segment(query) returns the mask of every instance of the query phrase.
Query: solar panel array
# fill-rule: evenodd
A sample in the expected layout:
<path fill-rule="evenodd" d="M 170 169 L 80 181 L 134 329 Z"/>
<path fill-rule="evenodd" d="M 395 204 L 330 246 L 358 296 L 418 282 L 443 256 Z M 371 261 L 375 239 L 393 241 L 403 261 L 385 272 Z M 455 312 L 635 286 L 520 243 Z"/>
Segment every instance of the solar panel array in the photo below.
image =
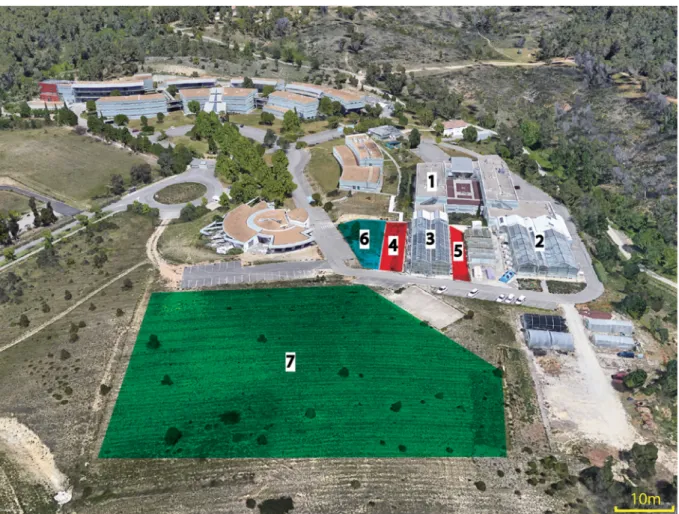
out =
<path fill-rule="evenodd" d="M 522 317 L 522 324 L 526 330 L 540 330 L 556 332 L 569 332 L 564 317 L 548 315 L 524 314 Z"/>

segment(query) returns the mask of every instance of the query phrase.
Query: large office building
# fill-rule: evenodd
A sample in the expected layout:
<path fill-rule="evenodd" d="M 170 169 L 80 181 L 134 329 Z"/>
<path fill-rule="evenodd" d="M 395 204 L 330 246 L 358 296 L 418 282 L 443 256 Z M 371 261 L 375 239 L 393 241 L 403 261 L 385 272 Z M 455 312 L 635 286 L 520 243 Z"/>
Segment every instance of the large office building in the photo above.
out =
<path fill-rule="evenodd" d="M 54 97 L 54 87 L 58 98 L 68 104 L 84 102 L 110 96 L 126 96 L 141 95 L 154 91 L 153 79 L 151 74 L 137 74 L 132 77 L 106 81 L 46 81 L 39 83 L 41 95 Z"/>
<path fill-rule="evenodd" d="M 340 164 L 342 171 L 339 182 L 340 189 L 380 192 L 383 182 L 383 166 L 384 160 L 378 145 L 365 134 L 354 134 L 345 137 L 345 145 L 333 147 L 333 154 Z"/>
<path fill-rule="evenodd" d="M 66 86 L 70 87 L 73 82 L 65 80 L 46 80 L 39 82 L 39 99 L 48 102 L 62 102 L 62 97 L 59 93 L 59 87 L 61 86 L 62 91 Z"/>
<path fill-rule="evenodd" d="M 410 273 L 430 276 L 435 275 L 444 275 L 450 277 L 452 269 L 451 262 L 450 239 L 450 232 L 447 215 L 443 205 L 416 207 L 410 226 L 408 246 L 406 254 L 407 258 L 406 268 Z M 432 237 L 427 235 L 430 230 L 434 232 L 434 244 L 428 246 L 427 242 Z"/>
<path fill-rule="evenodd" d="M 482 203 L 481 186 L 477 176 L 479 172 L 477 163 L 468 158 L 452 158 L 448 161 L 420 163 L 417 164 L 415 205 L 443 205 L 448 213 L 476 214 L 480 210 Z"/>
<path fill-rule="evenodd" d="M 306 83 L 290 83 L 285 85 L 285 90 L 292 93 L 313 98 L 320 100 L 323 96 L 340 103 L 344 112 L 358 111 L 365 107 L 365 101 L 363 95 L 343 90 L 336 89 L 328 87 Z"/>
<path fill-rule="evenodd" d="M 220 87 L 215 88 L 185 89 L 179 91 L 179 96 L 182 102 L 183 111 L 187 114 L 191 112 L 189 108 L 189 103 L 195 101 L 199 103 L 201 111 L 221 113 L 219 112 L 246 114 L 254 109 L 254 101 L 256 94 L 256 89 L 251 89 Z"/>
<path fill-rule="evenodd" d="M 277 118 L 282 119 L 285 113 L 290 110 L 295 110 L 300 118 L 307 119 L 311 119 L 316 118 L 319 104 L 318 100 L 312 97 L 297 94 L 286 91 L 275 91 L 269 95 L 267 104 L 264 106 L 263 111 L 271 113 Z"/>
<path fill-rule="evenodd" d="M 318 85 L 306 83 L 301 83 L 293 82 L 285 85 L 285 91 L 304 96 L 307 96 L 318 100 L 322 97 L 325 92 L 327 88 Z"/>
<path fill-rule="evenodd" d="M 136 119 L 142 116 L 151 117 L 155 117 L 158 113 L 167 114 L 167 100 L 164 94 L 159 93 L 154 94 L 118 96 L 109 96 L 100 98 L 95 101 L 98 115 L 108 118 L 112 118 L 119 114 L 124 115 L 131 119 Z"/>
<path fill-rule="evenodd" d="M 218 87 L 218 82 L 216 78 L 212 77 L 173 77 L 165 79 L 158 84 L 158 89 L 164 90 L 173 85 L 177 90 L 188 89 L 200 89 Z"/>
<path fill-rule="evenodd" d="M 269 86 L 274 88 L 274 90 L 282 90 L 285 88 L 285 84 L 282 79 L 253 77 L 251 80 L 255 89 L 256 89 L 261 93 L 265 87 Z M 244 77 L 235 77 L 230 80 L 231 87 L 238 88 L 244 88 Z"/>

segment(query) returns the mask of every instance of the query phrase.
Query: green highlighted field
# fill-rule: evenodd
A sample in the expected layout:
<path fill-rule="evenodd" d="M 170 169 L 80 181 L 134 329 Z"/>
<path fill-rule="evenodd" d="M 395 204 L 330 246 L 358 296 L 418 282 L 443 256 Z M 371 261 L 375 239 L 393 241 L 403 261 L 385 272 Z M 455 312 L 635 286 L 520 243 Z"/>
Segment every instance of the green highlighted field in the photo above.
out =
<path fill-rule="evenodd" d="M 486 362 L 364 286 L 324 287 L 166 293 L 155 293 L 150 300 L 100 452 L 100 458 L 201 458 L 450 457 L 501 457 L 506 455 L 505 432 L 501 373 Z M 287 369 L 294 351 L 294 373 Z"/>
<path fill-rule="evenodd" d="M 381 220 L 363 219 L 342 223 L 337 227 L 347 242 L 363 268 L 370 269 L 378 269 L 380 264 L 380 258 L 386 222 Z M 361 230 L 369 230 L 368 239 L 368 248 L 361 248 L 360 239 Z"/>

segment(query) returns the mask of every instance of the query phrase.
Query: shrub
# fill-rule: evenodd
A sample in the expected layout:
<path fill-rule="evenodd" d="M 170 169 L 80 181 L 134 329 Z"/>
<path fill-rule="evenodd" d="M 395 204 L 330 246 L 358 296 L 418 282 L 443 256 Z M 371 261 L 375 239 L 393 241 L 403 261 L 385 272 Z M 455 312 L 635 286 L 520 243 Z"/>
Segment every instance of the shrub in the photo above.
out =
<path fill-rule="evenodd" d="M 231 248 L 231 249 L 227 251 L 227 255 L 239 255 L 243 253 L 243 250 L 240 248 Z"/>
<path fill-rule="evenodd" d="M 105 384 L 102 384 L 101 383 L 99 393 L 103 396 L 107 395 L 110 392 L 111 388 L 111 387 Z"/>
<path fill-rule="evenodd" d="M 96 310 L 96 308 L 95 304 L 91 303 L 90 304 L 88 308 L 91 312 L 92 311 Z"/>
<path fill-rule="evenodd" d="M 153 334 L 151 334 L 147 343 L 147 347 L 151 349 L 157 349 L 160 347 L 160 343 L 157 335 Z"/>
<path fill-rule="evenodd" d="M 28 318 L 25 314 L 22 314 L 20 317 L 19 323 L 20 327 L 25 328 L 27 328 L 30 324 L 30 322 Z"/>
<path fill-rule="evenodd" d="M 117 308 L 116 312 L 116 316 L 119 317 L 123 316 L 124 315 L 124 311 L 120 308 Z"/>
<path fill-rule="evenodd" d="M 642 369 L 637 369 L 625 376 L 623 380 L 624 385 L 630 389 L 635 389 L 643 386 L 648 376 L 646 372 Z"/>
<path fill-rule="evenodd" d="M 170 427 L 166 432 L 164 440 L 167 445 L 173 446 L 181 439 L 182 435 L 181 431 L 175 427 Z"/>
<path fill-rule="evenodd" d="M 333 209 L 333 205 L 332 202 L 327 202 L 323 205 L 323 209 L 327 212 L 329 212 Z"/>
<path fill-rule="evenodd" d="M 45 302 L 43 302 L 41 308 L 42 312 L 45 313 L 49 313 L 51 309 L 47 303 Z"/>
<path fill-rule="evenodd" d="M 66 299 L 67 301 L 72 299 L 72 295 L 70 291 L 69 290 L 65 290 L 64 297 L 65 301 Z"/>
<path fill-rule="evenodd" d="M 122 288 L 124 290 L 128 290 L 132 289 L 133 285 L 131 279 L 127 278 L 125 278 Z"/>

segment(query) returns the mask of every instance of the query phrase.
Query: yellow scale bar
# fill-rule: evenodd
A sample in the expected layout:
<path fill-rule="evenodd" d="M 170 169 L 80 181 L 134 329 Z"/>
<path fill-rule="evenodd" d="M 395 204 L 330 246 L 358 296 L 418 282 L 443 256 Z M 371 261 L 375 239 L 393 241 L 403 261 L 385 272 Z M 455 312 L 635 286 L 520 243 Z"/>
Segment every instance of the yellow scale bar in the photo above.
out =
<path fill-rule="evenodd" d="M 619 513 L 675 513 L 675 505 L 670 509 L 621 509 L 617 507 L 614 507 L 614 512 Z"/>

